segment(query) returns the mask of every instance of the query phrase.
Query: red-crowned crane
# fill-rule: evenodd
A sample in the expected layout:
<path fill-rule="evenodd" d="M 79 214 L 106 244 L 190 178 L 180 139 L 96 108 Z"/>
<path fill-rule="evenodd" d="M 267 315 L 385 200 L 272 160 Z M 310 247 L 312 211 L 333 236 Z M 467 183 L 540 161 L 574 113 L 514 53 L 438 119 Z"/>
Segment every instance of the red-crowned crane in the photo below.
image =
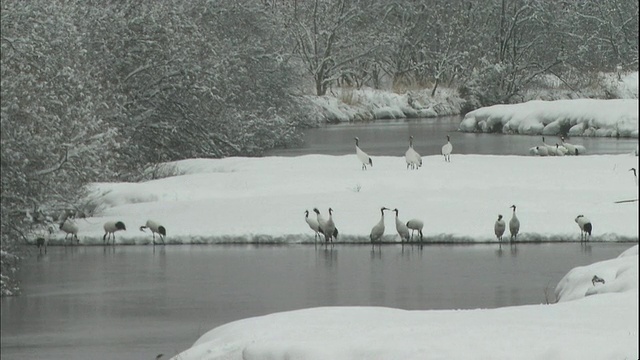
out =
<path fill-rule="evenodd" d="M 396 213 L 395 218 L 395 223 L 397 232 L 400 236 L 401 240 L 401 242 L 409 241 L 410 235 L 408 227 L 399 219 L 399 211 L 397 208 L 393 210 Z"/>
<path fill-rule="evenodd" d="M 326 235 L 325 230 L 327 226 L 327 221 L 317 208 L 315 208 L 312 210 L 316 213 L 319 230 L 320 233 L 324 235 L 326 240 Z M 337 240 L 338 234 L 338 229 L 336 229 L 334 224 L 334 229 L 332 234 L 332 238 Z"/>
<path fill-rule="evenodd" d="M 422 220 L 416 219 L 410 219 L 406 224 L 407 228 L 411 230 L 411 236 L 410 238 L 412 241 L 414 234 L 415 231 L 418 231 L 420 237 L 420 241 L 424 240 L 423 239 L 423 234 L 422 232 L 424 224 Z"/>
<path fill-rule="evenodd" d="M 143 231 L 147 228 L 151 230 L 152 231 L 153 239 L 153 244 L 155 247 L 155 234 L 158 233 L 163 245 L 165 245 L 164 238 L 166 235 L 166 231 L 165 227 L 156 222 L 151 220 L 147 220 L 146 224 L 142 226 L 140 226 L 140 231 Z"/>
<path fill-rule="evenodd" d="M 496 221 L 494 225 L 494 232 L 499 242 L 502 242 L 502 238 L 506 228 L 506 224 L 504 220 L 502 215 L 498 215 L 498 219 Z"/>
<path fill-rule="evenodd" d="M 513 205 L 509 208 L 513 208 L 512 218 L 510 219 L 509 226 L 510 232 L 511 238 L 510 236 L 510 241 L 515 241 L 517 240 L 517 236 L 519 232 L 520 226 L 520 222 L 516 215 L 516 207 L 517 206 Z"/>
<path fill-rule="evenodd" d="M 413 142 L 413 136 L 410 136 L 409 141 L 409 147 L 405 153 L 405 158 L 407 165 L 407 169 L 411 168 L 412 169 L 417 169 L 422 166 L 422 160 L 420 155 L 419 154 L 413 147 L 412 140 Z"/>
<path fill-rule="evenodd" d="M 575 221 L 578 225 L 581 231 L 581 241 L 586 241 L 591 237 L 592 229 L 592 224 L 590 220 L 583 215 L 578 215 L 575 219 Z"/>
<path fill-rule="evenodd" d="M 444 157 L 445 161 L 450 162 L 450 155 L 452 152 L 453 147 L 450 141 L 450 137 L 451 136 L 447 135 L 447 143 L 443 146 L 442 147 L 441 152 Z"/>
<path fill-rule="evenodd" d="M 372 229 L 370 234 L 370 238 L 372 245 L 376 242 L 380 242 L 384 233 L 385 228 L 384 221 L 384 211 L 389 209 L 385 207 L 380 208 L 381 213 L 381 217 L 379 221 Z"/>
<path fill-rule="evenodd" d="M 305 209 L 305 220 L 308 225 L 314 232 L 315 233 L 314 240 L 316 242 L 321 232 L 318 221 L 315 219 L 309 217 L 309 211 Z"/>
<path fill-rule="evenodd" d="M 373 167 L 373 163 L 371 157 L 359 148 L 359 138 L 355 136 L 356 152 L 357 157 L 362 164 L 362 170 L 366 170 L 368 165 Z"/>
<path fill-rule="evenodd" d="M 329 213 L 329 217 L 327 220 L 325 224 L 324 230 L 325 240 L 327 243 L 329 242 L 333 243 L 333 240 L 335 240 L 337 236 L 337 231 L 332 216 L 333 209 L 329 207 L 328 211 Z"/>
<path fill-rule="evenodd" d="M 78 242 L 79 244 L 79 240 L 77 236 L 78 231 L 78 227 L 75 223 L 68 219 L 66 219 L 59 225 L 59 229 L 66 233 L 65 237 L 65 241 L 70 234 L 71 236 L 71 244 L 73 244 L 73 239 L 75 239 L 77 244 Z"/>
<path fill-rule="evenodd" d="M 109 242 L 109 238 L 112 237 L 113 239 L 113 245 L 115 245 L 115 232 L 119 231 L 121 230 L 126 231 L 126 229 L 125 224 L 121 221 L 109 221 L 105 223 L 103 227 L 105 231 L 105 233 L 103 236 L 103 246 L 105 243 L 105 238 L 106 240 L 106 244 L 110 243 Z"/>

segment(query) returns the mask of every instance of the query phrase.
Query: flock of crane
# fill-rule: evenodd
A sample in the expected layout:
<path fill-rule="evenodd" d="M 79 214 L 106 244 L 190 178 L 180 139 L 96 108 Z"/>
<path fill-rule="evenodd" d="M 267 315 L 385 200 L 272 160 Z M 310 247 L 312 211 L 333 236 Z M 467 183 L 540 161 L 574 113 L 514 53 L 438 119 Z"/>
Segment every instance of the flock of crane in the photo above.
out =
<path fill-rule="evenodd" d="M 415 231 L 419 232 L 420 243 L 423 239 L 422 231 L 424 224 L 422 220 L 412 219 L 404 224 L 398 217 L 399 212 L 397 208 L 392 210 L 386 207 L 381 207 L 381 219 L 373 227 L 370 234 L 371 244 L 380 243 L 385 231 L 384 216 L 384 211 L 390 210 L 395 212 L 395 220 L 396 230 L 402 242 L 412 241 Z M 333 220 L 333 209 L 329 207 L 329 216 L 327 220 L 318 209 L 312 209 L 316 214 L 316 218 L 309 217 L 309 211 L 305 210 L 305 220 L 315 235 L 315 241 L 324 236 L 325 243 L 331 243 L 338 238 L 338 231 Z M 534 147 L 530 149 L 532 155 L 549 156 L 579 155 L 587 152 L 583 145 L 575 145 L 565 142 L 565 138 L 561 137 L 562 145 L 556 143 L 555 146 L 547 145 L 543 136 L 543 145 Z M 405 153 L 405 158 L 407 165 L 407 169 L 417 169 L 422 166 L 422 160 L 420 155 L 413 147 L 413 136 L 409 136 L 409 147 Z M 580 240 L 585 241 L 590 239 L 593 227 L 591 221 L 583 215 L 579 215 L 574 219 L 581 231 Z M 516 205 L 512 205 L 513 212 L 509 222 L 510 242 L 516 241 L 520 228 L 520 222 L 516 214 Z M 362 170 L 366 170 L 368 166 L 373 166 L 373 159 L 359 147 L 359 138 L 355 136 L 356 154 L 358 159 L 362 164 Z M 494 232 L 498 242 L 502 244 L 503 236 L 506 230 L 506 224 L 502 215 L 498 215 L 498 219 L 494 222 Z M 449 162 L 453 147 L 447 134 L 447 143 L 442 146 L 441 152 L 445 161 Z M 632 168 L 636 183 L 638 184 L 636 169 Z"/>
<path fill-rule="evenodd" d="M 370 233 L 370 240 L 372 244 L 381 243 L 385 230 L 384 211 L 389 210 L 395 212 L 395 225 L 397 234 L 400 236 L 401 243 L 411 242 L 417 230 L 420 244 L 423 240 L 423 234 L 422 232 L 424 225 L 423 221 L 416 219 L 411 219 L 405 223 L 399 219 L 399 211 L 397 208 L 392 210 L 386 207 L 381 207 L 381 219 L 374 225 Z M 333 218 L 333 208 L 328 209 L 329 217 L 325 218 L 317 208 L 313 208 L 317 218 L 309 217 L 309 211 L 305 210 L 305 220 L 309 227 L 315 234 L 315 241 L 324 238 L 326 244 L 331 244 L 338 238 L 338 231 Z M 574 219 L 581 231 L 581 241 L 587 241 L 590 239 L 593 227 L 591 221 L 583 215 L 579 215 Z M 509 208 L 513 209 L 512 216 L 509 222 L 510 243 L 516 242 L 520 227 L 520 222 L 516 214 L 516 205 L 513 205 Z M 506 229 L 506 224 L 503 219 L 503 215 L 500 214 L 494 224 L 494 232 L 497 240 L 501 245 Z"/>
<path fill-rule="evenodd" d="M 543 135 L 542 140 L 542 145 L 536 146 L 529 149 L 529 154 L 536 156 L 554 156 L 577 155 L 582 155 L 586 153 L 586 148 L 581 145 L 575 145 L 565 142 L 564 136 L 561 136 L 561 144 L 555 143 L 555 146 L 547 144 Z"/>
<path fill-rule="evenodd" d="M 407 165 L 407 169 L 419 169 L 422 165 L 421 155 L 413 148 L 413 136 L 410 136 L 409 141 L 409 147 L 405 153 L 405 158 Z M 368 166 L 373 166 L 373 161 L 371 157 L 359 147 L 359 138 L 355 136 L 356 156 L 362 164 L 362 170 L 366 170 Z M 447 135 L 447 143 L 442 146 L 441 153 L 443 155 L 446 162 L 450 162 L 450 156 L 454 146 L 451 144 L 449 135 Z"/>
<path fill-rule="evenodd" d="M 126 231 L 126 227 L 123 221 L 108 221 L 103 226 L 105 233 L 103 236 L 103 245 L 108 245 L 111 238 L 113 246 L 115 243 L 115 233 L 118 231 Z M 64 240 L 70 239 L 70 243 L 73 244 L 75 239 L 76 244 L 79 244 L 78 233 L 79 228 L 71 219 L 65 218 L 60 222 L 59 229 L 66 234 Z M 157 222 L 148 219 L 145 224 L 138 229 L 144 232 L 146 228 L 152 232 L 153 238 L 152 243 L 155 247 L 155 237 L 157 233 L 164 246 L 164 238 L 166 235 L 166 228 Z M 44 248 L 45 255 L 47 251 L 47 246 L 51 236 L 54 232 L 53 228 L 49 226 L 46 233 L 42 236 L 36 238 L 36 245 L 40 253 L 41 253 Z"/>
<path fill-rule="evenodd" d="M 423 221 L 414 218 L 404 223 L 399 218 L 399 210 L 382 207 L 380 220 L 373 227 L 370 234 L 371 244 L 380 243 L 385 231 L 384 216 L 386 210 L 395 212 L 395 224 L 396 230 L 402 242 L 411 242 L 417 230 L 420 242 L 423 241 Z M 315 241 L 324 236 L 325 243 L 333 243 L 337 238 L 339 233 L 333 219 L 333 208 L 328 209 L 329 217 L 325 218 L 318 209 L 314 207 L 315 219 L 309 216 L 309 211 L 305 210 L 305 220 L 315 235 Z M 531 155 L 548 156 L 578 155 L 586 152 L 585 146 L 566 143 L 564 137 L 561 137 L 562 145 L 556 143 L 555 146 L 547 145 L 543 136 L 543 145 L 530 148 Z M 125 231 L 127 226 L 121 221 L 109 221 L 104 224 L 103 246 L 109 244 L 110 239 L 115 246 L 115 232 L 120 231 Z M 407 169 L 419 169 L 422 165 L 421 155 L 413 148 L 413 136 L 409 136 L 409 147 L 405 153 Z M 78 244 L 78 227 L 71 219 L 63 219 L 59 226 L 60 230 L 66 233 L 65 242 L 70 235 L 72 245 L 74 238 Z M 148 220 L 145 225 L 139 227 L 141 231 L 148 229 L 152 232 L 154 246 L 157 233 L 164 246 L 165 227 L 154 221 Z M 575 220 L 581 230 L 581 241 L 590 239 L 592 230 L 591 221 L 582 215 L 578 215 Z M 512 204 L 513 213 L 509 222 L 510 242 L 516 241 L 520 226 L 520 222 L 516 215 L 516 206 Z M 373 166 L 373 159 L 359 147 L 359 138 L 355 136 L 356 154 L 362 165 L 362 170 L 366 170 L 368 166 Z M 494 231 L 497 239 L 500 244 L 507 227 L 502 215 L 499 215 L 494 225 Z M 45 254 L 48 241 L 54 229 L 49 227 L 46 234 L 36 239 L 36 244 L 40 251 L 44 248 Z M 442 146 L 441 152 L 446 162 L 450 162 L 450 157 L 453 147 L 447 134 L 447 143 Z M 636 183 L 638 184 L 636 169 L 632 168 Z"/>

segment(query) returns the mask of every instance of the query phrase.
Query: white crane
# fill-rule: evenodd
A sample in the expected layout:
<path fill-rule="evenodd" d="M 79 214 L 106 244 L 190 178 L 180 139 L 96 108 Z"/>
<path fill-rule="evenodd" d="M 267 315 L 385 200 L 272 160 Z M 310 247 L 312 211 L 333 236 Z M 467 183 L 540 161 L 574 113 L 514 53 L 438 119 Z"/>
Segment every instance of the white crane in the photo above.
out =
<path fill-rule="evenodd" d="M 423 221 L 422 221 L 418 219 L 410 219 L 406 224 L 407 228 L 411 230 L 411 236 L 410 238 L 412 241 L 414 234 L 415 231 L 418 231 L 420 237 L 420 241 L 424 240 L 423 239 L 423 235 L 422 230 L 424 225 Z"/>
<path fill-rule="evenodd" d="M 381 213 L 381 217 L 379 221 L 372 229 L 370 234 L 370 238 L 372 245 L 376 242 L 377 242 L 381 241 L 382 237 L 384 234 L 385 227 L 384 222 L 384 211 L 389 209 L 385 207 L 380 208 Z"/>
<path fill-rule="evenodd" d="M 319 230 L 319 232 L 325 236 L 326 239 L 326 234 L 324 229 L 326 229 L 327 225 L 327 221 L 317 208 L 315 208 L 312 210 L 316 213 Z M 337 228 L 334 228 L 332 236 L 336 240 L 338 236 L 338 232 Z"/>
<path fill-rule="evenodd" d="M 567 155 L 578 155 L 575 146 L 569 143 L 565 142 L 565 140 L 564 136 L 561 136 L 561 140 L 562 144 L 568 151 L 567 150 Z"/>
<path fill-rule="evenodd" d="M 556 143 L 556 155 L 559 156 L 565 156 L 568 150 L 563 146 L 560 146 L 560 145 Z"/>
<path fill-rule="evenodd" d="M 317 220 L 312 218 L 309 218 L 309 211 L 305 209 L 305 220 L 306 222 L 309 226 L 315 233 L 314 241 L 318 242 L 317 241 L 317 240 L 321 231 L 319 227 L 319 224 Z"/>
<path fill-rule="evenodd" d="M 399 211 L 397 208 L 393 210 L 396 214 L 395 217 L 395 221 L 396 229 L 401 238 L 401 242 L 409 241 L 410 235 L 408 227 L 401 221 L 399 219 Z"/>
<path fill-rule="evenodd" d="M 367 165 L 373 166 L 373 163 L 371 157 L 359 148 L 359 138 L 355 136 L 356 152 L 357 158 L 359 159 L 362 164 L 362 170 L 366 170 L 367 169 Z"/>
<path fill-rule="evenodd" d="M 103 236 L 103 246 L 105 243 L 105 238 L 106 240 L 106 244 L 110 243 L 109 242 L 109 239 L 112 235 L 113 239 L 113 243 L 115 246 L 115 232 L 119 231 L 120 230 L 126 231 L 126 229 L 125 224 L 121 221 L 110 221 L 105 223 L 103 227 L 105 231 L 105 233 Z"/>
<path fill-rule="evenodd" d="M 496 221 L 494 225 L 494 231 L 498 241 L 502 243 L 502 238 L 506 228 L 506 224 L 504 220 L 502 215 L 498 215 L 498 219 Z"/>
<path fill-rule="evenodd" d="M 549 155 L 548 150 L 545 146 L 536 146 L 535 149 L 537 150 L 537 154 L 540 156 L 547 156 Z"/>
<path fill-rule="evenodd" d="M 575 145 L 568 143 L 565 142 L 565 138 L 561 136 L 562 145 L 568 150 L 567 155 L 577 155 L 584 154 L 586 153 L 586 149 L 584 146 L 580 145 Z"/>
<path fill-rule="evenodd" d="M 408 170 L 411 166 L 411 169 L 417 169 L 422 166 L 422 161 L 421 157 L 418 152 L 414 149 L 412 144 L 413 138 L 413 136 L 410 136 L 409 141 L 409 147 L 405 153 L 405 159 L 407 164 L 407 168 Z"/>
<path fill-rule="evenodd" d="M 450 141 L 450 137 L 451 136 L 447 135 L 447 143 L 443 146 L 442 147 L 441 152 L 444 157 L 445 161 L 450 162 L 450 155 L 452 152 L 453 147 Z"/>
<path fill-rule="evenodd" d="M 325 227 L 323 228 L 325 237 L 325 241 L 333 243 L 333 240 L 337 238 L 337 233 L 335 225 L 332 216 L 332 212 L 333 212 L 332 208 L 328 208 L 329 216 L 325 224 Z"/>
<path fill-rule="evenodd" d="M 587 241 L 589 237 L 590 238 L 592 231 L 592 224 L 588 218 L 587 218 L 583 215 L 578 215 L 575 219 L 575 221 L 578 225 L 581 231 L 581 241 Z"/>
<path fill-rule="evenodd" d="M 517 206 L 513 205 L 509 208 L 513 208 L 512 218 L 510 219 L 509 226 L 511 236 L 510 241 L 514 241 L 517 240 L 517 236 L 520 228 L 520 224 L 519 220 L 516 215 L 516 207 Z"/>
<path fill-rule="evenodd" d="M 66 219 L 59 225 L 59 229 L 66 233 L 65 238 L 64 237 L 65 241 L 70 234 L 71 236 L 71 244 L 73 244 L 73 240 L 75 237 L 76 243 L 79 243 L 79 240 L 77 236 L 78 231 L 78 227 L 75 223 L 68 219 Z"/>
<path fill-rule="evenodd" d="M 557 155 L 556 151 L 556 147 L 546 144 L 544 136 L 543 135 L 542 140 L 543 146 L 546 148 L 549 156 L 555 156 Z"/>
<path fill-rule="evenodd" d="M 164 238 L 166 235 L 166 231 L 165 227 L 156 222 L 151 220 L 147 220 L 146 224 L 142 226 L 140 226 L 140 231 L 143 231 L 147 228 L 151 230 L 152 231 L 153 239 L 153 244 L 155 247 L 155 233 L 159 234 L 159 236 L 164 246 L 164 243 L 165 245 Z"/>
<path fill-rule="evenodd" d="M 631 171 L 632 171 L 634 176 L 636 186 L 638 186 L 638 180 L 637 173 L 635 168 L 632 168 L 628 170 Z"/>

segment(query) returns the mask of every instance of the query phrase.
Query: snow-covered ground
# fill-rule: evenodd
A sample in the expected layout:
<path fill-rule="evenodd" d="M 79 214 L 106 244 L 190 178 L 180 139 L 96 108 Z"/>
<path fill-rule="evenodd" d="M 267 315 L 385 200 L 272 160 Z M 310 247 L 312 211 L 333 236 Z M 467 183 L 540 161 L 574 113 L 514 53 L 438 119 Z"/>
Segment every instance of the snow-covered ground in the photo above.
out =
<path fill-rule="evenodd" d="M 511 134 L 544 135 L 557 135 L 565 133 L 571 136 L 594 136 L 627 137 L 638 138 L 638 99 L 619 99 L 609 100 L 587 99 L 575 99 L 577 100 L 531 101 L 525 103 L 508 105 L 496 105 L 475 110 L 466 114 L 459 127 L 460 131 L 471 132 L 487 132 Z"/>
<path fill-rule="evenodd" d="M 457 155 L 454 145 L 450 163 L 444 162 L 442 155 L 423 156 L 423 166 L 418 170 L 407 170 L 404 157 L 373 157 L 373 168 L 363 171 L 355 154 L 342 156 L 310 155 L 295 157 L 192 159 L 169 164 L 180 175 L 139 183 L 102 183 L 93 185 L 93 200 L 100 205 L 98 214 L 88 219 L 76 219 L 80 244 L 102 244 L 103 223 L 117 219 L 126 223 L 127 231 L 116 232 L 116 244 L 150 244 L 152 236 L 137 229 L 149 219 L 162 223 L 167 231 L 166 243 L 187 243 L 258 242 L 263 243 L 314 242 L 314 233 L 304 220 L 304 211 L 318 207 L 326 217 L 330 207 L 334 210 L 333 219 L 339 231 L 338 241 L 368 243 L 371 229 L 380 220 L 380 207 L 397 208 L 402 222 L 416 218 L 424 221 L 425 242 L 494 242 L 493 224 L 500 213 L 508 221 L 511 216 L 510 206 L 515 204 L 521 225 L 518 241 L 578 241 L 581 232 L 573 219 L 581 213 L 593 222 L 593 241 L 638 241 L 638 202 L 613 203 L 622 200 L 638 199 L 638 189 L 630 168 L 638 168 L 638 157 L 629 154 L 550 157 Z M 386 212 L 384 242 L 398 242 L 393 212 Z M 59 231 L 51 242 L 60 242 L 64 234 Z"/>
<path fill-rule="evenodd" d="M 615 259 L 573 269 L 561 280 L 556 289 L 557 303 L 492 309 L 428 311 L 415 311 L 378 307 L 325 307 L 278 313 L 228 323 L 204 334 L 188 349 L 173 358 L 177 360 L 252 359 L 527 359 L 638 359 L 638 246 L 635 245 Z M 604 279 L 605 283 L 591 283 L 594 275 Z"/>

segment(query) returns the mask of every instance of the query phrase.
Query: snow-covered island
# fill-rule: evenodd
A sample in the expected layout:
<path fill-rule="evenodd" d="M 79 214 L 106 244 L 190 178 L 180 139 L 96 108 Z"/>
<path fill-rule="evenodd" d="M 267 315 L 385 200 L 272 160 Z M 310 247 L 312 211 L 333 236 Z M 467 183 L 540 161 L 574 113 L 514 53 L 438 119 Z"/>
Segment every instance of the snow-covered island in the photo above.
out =
<path fill-rule="evenodd" d="M 202 335 L 190 348 L 175 356 L 174 360 L 293 359 L 556 359 L 638 359 L 638 245 L 634 245 L 617 258 L 573 269 L 560 281 L 555 290 L 557 303 L 489 309 L 464 310 L 414 311 L 380 307 L 325 307 L 278 313 L 236 321 L 218 327 Z M 593 281 L 594 275 L 603 280 L 604 284 Z"/>
<path fill-rule="evenodd" d="M 137 229 L 151 218 L 166 227 L 168 244 L 231 243 L 314 243 L 314 233 L 304 220 L 304 211 L 318 207 L 326 217 L 330 207 L 334 210 L 333 219 L 339 231 L 338 243 L 368 243 L 372 227 L 380 220 L 380 207 L 398 208 L 401 221 L 417 218 L 424 221 L 425 243 L 443 242 L 447 243 L 496 242 L 493 225 L 499 213 L 508 221 L 512 214 L 511 205 L 516 205 L 521 227 L 517 240 L 521 242 L 579 241 L 580 231 L 574 220 L 581 213 L 593 222 L 593 241 L 638 241 L 638 202 L 614 203 L 618 201 L 638 199 L 638 187 L 630 168 L 638 168 L 638 157 L 631 154 L 550 157 L 456 155 L 454 143 L 450 163 L 445 162 L 441 155 L 423 154 L 423 166 L 417 170 L 407 170 L 404 157 L 373 157 L 373 166 L 364 172 L 355 154 L 338 156 L 314 155 L 291 157 L 192 159 L 165 164 L 172 176 L 140 183 L 96 183 L 89 199 L 97 208 L 93 217 L 75 220 L 79 228 L 78 235 L 81 244 L 103 244 L 103 224 L 108 221 L 124 221 L 128 230 L 116 232 L 116 244 L 150 244 L 153 236 Z M 398 242 L 393 211 L 385 215 L 386 231 L 383 242 Z M 65 234 L 58 232 L 52 242 L 61 243 Z"/>
<path fill-rule="evenodd" d="M 497 105 L 481 108 L 467 113 L 459 127 L 459 131 L 532 135 L 550 135 L 589 136 L 624 137 L 638 138 L 638 99 L 615 99 L 609 100 L 587 99 L 575 99 L 577 100 L 531 101 L 525 103 L 508 105 Z"/>

